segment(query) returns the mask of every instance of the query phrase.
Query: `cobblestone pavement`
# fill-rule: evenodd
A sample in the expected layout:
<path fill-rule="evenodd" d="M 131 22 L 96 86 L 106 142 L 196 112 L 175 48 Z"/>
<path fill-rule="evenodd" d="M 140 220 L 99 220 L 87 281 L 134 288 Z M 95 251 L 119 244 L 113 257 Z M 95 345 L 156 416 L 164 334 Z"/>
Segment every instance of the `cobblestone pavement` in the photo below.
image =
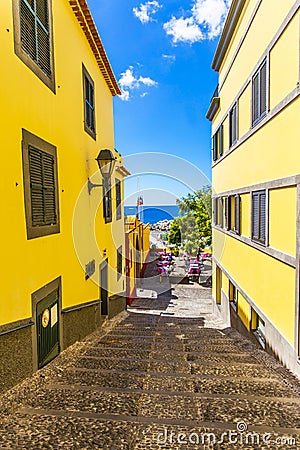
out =
<path fill-rule="evenodd" d="M 143 281 L 152 290 L 159 282 L 162 293 L 156 298 L 137 299 L 129 310 L 110 322 L 83 341 L 72 346 L 47 366 L 0 398 L 0 449 L 101 449 L 105 450 L 186 449 L 300 449 L 299 407 L 300 403 L 299 384 L 293 376 L 271 357 L 230 328 L 226 328 L 212 313 L 210 289 L 204 285 L 170 285 L 168 279 Z"/>

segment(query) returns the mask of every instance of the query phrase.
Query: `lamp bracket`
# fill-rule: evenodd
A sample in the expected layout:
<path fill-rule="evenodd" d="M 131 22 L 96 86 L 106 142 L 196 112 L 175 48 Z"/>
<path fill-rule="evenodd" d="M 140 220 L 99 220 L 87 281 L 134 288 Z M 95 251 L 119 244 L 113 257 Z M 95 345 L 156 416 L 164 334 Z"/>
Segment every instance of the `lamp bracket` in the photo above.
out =
<path fill-rule="evenodd" d="M 98 187 L 103 187 L 103 184 L 95 184 L 91 182 L 89 178 L 88 179 L 88 193 L 90 194 L 93 188 Z"/>

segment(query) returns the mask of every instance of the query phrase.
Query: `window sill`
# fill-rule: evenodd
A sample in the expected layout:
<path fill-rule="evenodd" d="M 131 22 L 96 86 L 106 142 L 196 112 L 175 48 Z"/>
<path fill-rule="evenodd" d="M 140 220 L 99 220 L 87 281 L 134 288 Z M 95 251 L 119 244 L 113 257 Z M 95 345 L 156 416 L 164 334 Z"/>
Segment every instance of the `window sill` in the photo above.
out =
<path fill-rule="evenodd" d="M 252 123 L 252 127 L 251 127 L 252 129 L 255 128 L 256 125 L 258 124 L 266 117 L 267 113 L 266 110 L 261 116 L 254 121 Z"/>
<path fill-rule="evenodd" d="M 252 237 L 251 240 L 253 242 L 259 245 L 261 245 L 261 246 L 266 248 L 267 247 L 268 247 L 266 243 Z"/>

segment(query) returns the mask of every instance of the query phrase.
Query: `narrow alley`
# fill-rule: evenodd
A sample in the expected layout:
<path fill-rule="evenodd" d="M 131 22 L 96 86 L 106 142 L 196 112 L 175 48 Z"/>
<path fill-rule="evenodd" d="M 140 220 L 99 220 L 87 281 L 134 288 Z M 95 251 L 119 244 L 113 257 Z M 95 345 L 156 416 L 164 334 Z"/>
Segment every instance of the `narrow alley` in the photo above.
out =
<path fill-rule="evenodd" d="M 85 339 L 69 348 L 51 363 L 1 398 L 0 449 L 103 449 L 107 450 L 170 449 L 296 449 L 300 447 L 299 405 L 299 385 L 295 378 L 270 356 L 230 328 L 225 328 L 221 321 L 212 314 L 211 290 L 205 283 L 170 285 L 168 279 L 159 280 L 155 278 L 148 279 L 149 286 L 160 286 L 162 292 L 155 298 L 141 298 L 136 300 L 129 309 Z M 143 282 L 146 294 L 150 292 L 146 278 Z"/>

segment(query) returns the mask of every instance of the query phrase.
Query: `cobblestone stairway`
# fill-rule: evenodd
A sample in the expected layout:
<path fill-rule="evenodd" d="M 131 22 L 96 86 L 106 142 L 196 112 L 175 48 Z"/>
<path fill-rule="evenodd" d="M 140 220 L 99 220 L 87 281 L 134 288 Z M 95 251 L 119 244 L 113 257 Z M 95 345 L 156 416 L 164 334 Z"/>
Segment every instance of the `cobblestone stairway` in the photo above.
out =
<path fill-rule="evenodd" d="M 274 360 L 231 329 L 220 330 L 212 327 L 204 327 L 199 318 L 169 317 L 161 314 L 130 313 L 104 336 L 100 330 L 87 339 L 85 343 L 78 343 L 35 376 L 3 398 L 1 404 L 0 449 L 103 449 L 107 450 L 168 449 L 300 449 L 299 407 L 300 403 L 299 386 L 295 379 Z"/>

